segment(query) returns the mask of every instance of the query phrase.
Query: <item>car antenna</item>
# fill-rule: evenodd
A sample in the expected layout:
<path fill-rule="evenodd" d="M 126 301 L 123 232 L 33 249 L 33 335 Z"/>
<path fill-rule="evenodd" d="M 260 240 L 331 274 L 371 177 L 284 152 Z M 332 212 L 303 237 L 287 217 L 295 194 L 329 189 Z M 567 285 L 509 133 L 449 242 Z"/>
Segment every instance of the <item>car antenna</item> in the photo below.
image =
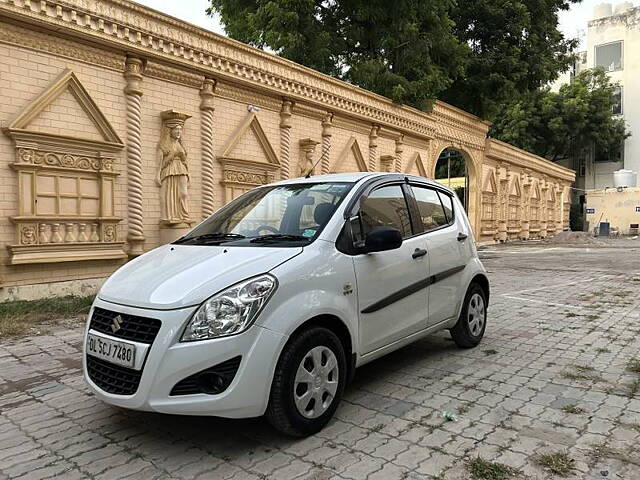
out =
<path fill-rule="evenodd" d="M 312 167 L 307 173 L 304 178 L 310 178 L 317 165 L 322 159 L 322 157 L 323 159 L 322 154 L 318 159 L 313 165 Z"/>

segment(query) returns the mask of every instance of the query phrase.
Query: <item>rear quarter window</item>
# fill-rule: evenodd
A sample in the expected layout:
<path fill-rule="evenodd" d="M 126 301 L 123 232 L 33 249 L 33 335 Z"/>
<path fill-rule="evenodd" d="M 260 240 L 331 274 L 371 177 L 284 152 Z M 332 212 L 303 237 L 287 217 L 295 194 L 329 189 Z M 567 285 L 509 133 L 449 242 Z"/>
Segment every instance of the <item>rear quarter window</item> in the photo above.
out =
<path fill-rule="evenodd" d="M 420 186 L 412 185 L 412 190 L 418 206 L 419 213 L 425 232 L 432 231 L 448 224 L 448 218 L 439 194 L 436 190 L 429 188 Z"/>
<path fill-rule="evenodd" d="M 453 201 L 451 196 L 442 192 L 438 191 L 438 194 L 442 203 L 444 209 L 448 224 L 453 224 L 454 220 L 454 214 Z"/>

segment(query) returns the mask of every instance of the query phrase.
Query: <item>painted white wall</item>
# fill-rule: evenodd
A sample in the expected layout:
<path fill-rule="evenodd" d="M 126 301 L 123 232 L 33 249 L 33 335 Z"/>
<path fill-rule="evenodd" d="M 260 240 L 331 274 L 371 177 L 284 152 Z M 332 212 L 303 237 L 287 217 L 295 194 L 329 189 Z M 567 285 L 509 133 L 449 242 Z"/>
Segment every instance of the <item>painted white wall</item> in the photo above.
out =
<path fill-rule="evenodd" d="M 609 72 L 611 79 L 622 84 L 622 116 L 626 121 L 632 136 L 625 141 L 624 162 L 611 162 L 601 163 L 588 159 L 586 167 L 585 188 L 601 188 L 613 185 L 613 171 L 622 168 L 640 171 L 640 6 L 635 6 L 629 1 L 611 5 L 609 9 L 606 4 L 599 5 L 594 8 L 594 19 L 588 22 L 586 40 L 587 68 L 595 67 L 595 54 L 597 46 L 619 41 L 623 42 L 623 60 L 622 69 Z"/>

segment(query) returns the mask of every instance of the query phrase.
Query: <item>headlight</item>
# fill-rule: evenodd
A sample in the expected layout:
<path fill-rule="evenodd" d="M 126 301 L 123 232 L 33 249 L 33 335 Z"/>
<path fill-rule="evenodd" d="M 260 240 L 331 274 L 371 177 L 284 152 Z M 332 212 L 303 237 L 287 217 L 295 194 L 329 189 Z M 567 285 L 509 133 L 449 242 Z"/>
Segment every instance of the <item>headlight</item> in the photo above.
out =
<path fill-rule="evenodd" d="M 265 274 L 239 283 L 211 297 L 200 306 L 189 322 L 182 336 L 181 341 L 188 341 L 201 340 L 237 334 L 247 329 L 253 322 L 274 291 L 277 285 L 276 279 L 270 275 Z"/>

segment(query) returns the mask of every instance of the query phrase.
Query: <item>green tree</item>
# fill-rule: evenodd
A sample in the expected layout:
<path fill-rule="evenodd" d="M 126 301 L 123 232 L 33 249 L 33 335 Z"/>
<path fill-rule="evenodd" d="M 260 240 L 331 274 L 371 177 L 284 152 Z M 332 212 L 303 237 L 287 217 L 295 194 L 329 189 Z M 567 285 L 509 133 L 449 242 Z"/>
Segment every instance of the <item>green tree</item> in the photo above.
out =
<path fill-rule="evenodd" d="M 566 39 L 558 29 L 558 13 L 581 0 L 459 0 L 452 13 L 456 37 L 472 49 L 463 75 L 455 79 L 452 85 L 441 94 L 441 99 L 482 117 L 493 120 L 500 105 L 529 92 L 534 91 L 557 78 L 559 73 L 568 69 L 574 58 L 573 51 L 577 45 L 577 40 Z"/>
<path fill-rule="evenodd" d="M 548 88 L 535 90 L 502 107 L 496 116 L 490 134 L 499 139 L 554 161 L 569 158 L 580 158 L 593 148 L 606 158 L 611 158 L 619 153 L 623 140 L 630 135 L 622 118 L 612 116 L 613 94 L 617 85 L 611 81 L 603 69 L 585 70 L 575 77 L 571 83 L 562 86 L 557 94 Z"/>
<path fill-rule="evenodd" d="M 388 97 L 395 101 L 427 109 L 431 100 L 450 85 L 454 79 L 462 74 L 469 49 L 454 36 L 449 12 L 453 6 L 453 0 L 399 0 L 391 4 L 385 0 L 361 0 L 339 1 L 311 0 L 211 0 L 210 14 L 214 10 L 220 13 L 226 31 L 231 37 L 261 48 L 268 47 L 279 55 Z"/>
<path fill-rule="evenodd" d="M 382 0 L 212 0 L 208 13 L 219 12 L 226 31 L 231 37 L 261 48 L 268 47 L 279 55 L 388 97 L 395 101 L 423 109 L 428 108 L 433 98 L 439 98 L 486 118 L 493 118 L 496 105 L 533 90 L 557 77 L 557 72 L 569 67 L 574 42 L 566 40 L 557 29 L 557 14 L 578 0 L 400 0 L 393 2 Z"/>

